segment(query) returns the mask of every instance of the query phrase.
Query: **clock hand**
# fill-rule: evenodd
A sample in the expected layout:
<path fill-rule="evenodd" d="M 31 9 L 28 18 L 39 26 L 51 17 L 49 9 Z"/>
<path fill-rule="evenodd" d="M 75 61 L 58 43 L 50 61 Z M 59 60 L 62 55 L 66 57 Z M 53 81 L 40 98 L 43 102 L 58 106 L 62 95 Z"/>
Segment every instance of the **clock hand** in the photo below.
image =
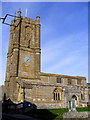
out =
<path fill-rule="evenodd" d="M 30 59 L 27 59 L 27 63 L 29 60 Z"/>

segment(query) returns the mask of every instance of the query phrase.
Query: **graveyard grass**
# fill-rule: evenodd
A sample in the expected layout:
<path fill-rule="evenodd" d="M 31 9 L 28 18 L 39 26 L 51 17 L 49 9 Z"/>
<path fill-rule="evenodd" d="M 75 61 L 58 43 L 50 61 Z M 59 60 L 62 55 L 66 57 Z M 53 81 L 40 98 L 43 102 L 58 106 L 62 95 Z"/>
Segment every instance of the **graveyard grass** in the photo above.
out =
<path fill-rule="evenodd" d="M 77 108 L 75 109 L 79 112 L 90 111 L 90 107 L 83 107 L 79 108 Z"/>
<path fill-rule="evenodd" d="M 40 109 L 32 110 L 24 114 L 38 118 L 40 118 L 44 120 L 45 118 L 45 120 L 50 119 L 50 120 L 57 119 L 62 119 L 63 117 L 63 113 L 70 111 L 67 109 L 69 108 L 61 108 L 57 109 Z M 78 112 L 81 112 L 90 111 L 90 107 L 85 107 L 81 108 L 76 108 Z"/>

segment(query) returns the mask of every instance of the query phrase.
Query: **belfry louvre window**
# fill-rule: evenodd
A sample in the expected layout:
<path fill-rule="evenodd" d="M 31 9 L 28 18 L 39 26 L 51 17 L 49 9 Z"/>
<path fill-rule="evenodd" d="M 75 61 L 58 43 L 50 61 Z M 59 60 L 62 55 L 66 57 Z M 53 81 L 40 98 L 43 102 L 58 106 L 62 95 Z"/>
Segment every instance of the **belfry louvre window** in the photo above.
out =
<path fill-rule="evenodd" d="M 57 77 L 57 83 L 61 83 L 62 82 L 60 77 Z"/>
<path fill-rule="evenodd" d="M 54 102 L 55 101 L 60 101 L 62 99 L 61 92 L 59 89 L 55 89 L 53 95 Z"/>
<path fill-rule="evenodd" d="M 68 84 L 72 84 L 72 80 L 70 79 L 68 79 Z"/>

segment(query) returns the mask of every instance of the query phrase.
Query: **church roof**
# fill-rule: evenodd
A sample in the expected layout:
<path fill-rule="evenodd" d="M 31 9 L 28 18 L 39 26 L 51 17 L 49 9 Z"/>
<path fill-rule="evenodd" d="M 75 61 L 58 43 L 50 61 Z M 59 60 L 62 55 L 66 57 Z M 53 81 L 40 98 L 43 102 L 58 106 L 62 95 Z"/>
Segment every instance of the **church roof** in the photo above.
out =
<path fill-rule="evenodd" d="M 59 77 L 67 78 L 78 79 L 82 79 L 86 80 L 86 77 L 79 76 L 75 76 L 63 75 L 56 74 L 46 73 L 40 73 L 41 76 L 46 76 Z"/>

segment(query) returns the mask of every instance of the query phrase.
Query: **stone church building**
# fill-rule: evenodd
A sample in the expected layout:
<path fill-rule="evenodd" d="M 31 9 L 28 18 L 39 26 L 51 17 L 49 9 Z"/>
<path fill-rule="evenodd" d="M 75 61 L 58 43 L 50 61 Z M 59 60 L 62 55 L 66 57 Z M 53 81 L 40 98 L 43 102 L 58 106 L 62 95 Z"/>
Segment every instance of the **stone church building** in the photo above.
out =
<path fill-rule="evenodd" d="M 9 98 L 15 103 L 19 103 L 22 101 L 28 101 L 37 105 L 37 108 L 64 108 L 68 107 L 72 99 L 76 99 L 75 100 L 76 107 L 87 106 L 87 103 L 90 98 L 90 96 L 88 90 L 89 84 L 86 83 L 86 77 L 77 76 L 73 76 L 61 75 L 56 74 L 42 73 L 40 70 L 41 65 L 40 61 L 41 57 L 40 40 L 40 18 L 41 17 L 37 16 L 35 21 L 30 18 L 24 17 L 21 16 L 21 12 L 19 9 L 18 14 L 18 18 L 14 18 L 11 23 L 10 35 L 10 39 L 7 57 L 7 66 L 6 71 L 5 86 L 5 90 L 6 98 L 9 99 Z"/>

